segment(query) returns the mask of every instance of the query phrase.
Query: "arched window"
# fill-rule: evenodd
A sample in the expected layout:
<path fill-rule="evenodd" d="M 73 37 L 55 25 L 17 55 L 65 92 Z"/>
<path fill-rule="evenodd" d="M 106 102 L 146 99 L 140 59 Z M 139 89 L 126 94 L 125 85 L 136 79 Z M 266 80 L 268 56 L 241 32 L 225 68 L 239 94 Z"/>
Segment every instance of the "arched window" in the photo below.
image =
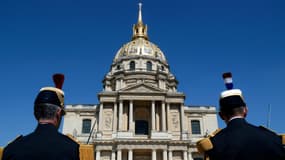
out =
<path fill-rule="evenodd" d="M 116 69 L 119 70 L 121 69 L 121 66 L 119 65 L 118 64 Z"/>
<path fill-rule="evenodd" d="M 130 70 L 133 70 L 131 71 L 135 70 L 135 62 L 133 61 L 131 61 L 129 65 L 130 65 L 129 68 L 130 66 Z"/>
<path fill-rule="evenodd" d="M 191 124 L 192 134 L 201 134 L 200 123 L 200 121 L 198 120 L 191 120 Z"/>
<path fill-rule="evenodd" d="M 89 119 L 83 119 L 82 124 L 82 133 L 90 133 L 91 127 L 91 120 Z"/>
<path fill-rule="evenodd" d="M 149 60 L 146 64 L 147 70 L 148 71 L 152 71 L 152 64 Z"/>

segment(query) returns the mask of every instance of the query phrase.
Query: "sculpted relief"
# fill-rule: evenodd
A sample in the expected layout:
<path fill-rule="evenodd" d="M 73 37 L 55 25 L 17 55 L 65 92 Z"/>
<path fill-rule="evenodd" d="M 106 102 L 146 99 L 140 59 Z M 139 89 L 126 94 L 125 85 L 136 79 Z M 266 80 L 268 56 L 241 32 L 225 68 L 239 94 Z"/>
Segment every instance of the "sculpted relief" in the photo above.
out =
<path fill-rule="evenodd" d="M 170 109 L 169 122 L 171 126 L 171 131 L 178 132 L 179 132 L 181 128 L 180 115 L 180 111 L 178 106 L 171 106 Z"/>
<path fill-rule="evenodd" d="M 180 129 L 180 125 L 179 116 L 178 112 L 174 112 L 173 114 L 172 112 L 171 118 L 172 126 L 172 130 L 175 131 L 179 131 Z"/>
<path fill-rule="evenodd" d="M 104 129 L 107 130 L 112 130 L 112 112 L 108 111 L 107 110 L 104 114 L 104 118 L 105 116 L 104 121 Z"/>

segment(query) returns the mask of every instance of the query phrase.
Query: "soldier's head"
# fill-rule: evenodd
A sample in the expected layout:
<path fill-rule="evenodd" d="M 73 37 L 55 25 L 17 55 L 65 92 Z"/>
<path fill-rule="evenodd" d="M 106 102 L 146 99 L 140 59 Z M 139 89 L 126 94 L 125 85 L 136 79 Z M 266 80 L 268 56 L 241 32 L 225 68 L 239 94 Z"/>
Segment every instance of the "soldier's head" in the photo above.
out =
<path fill-rule="evenodd" d="M 65 113 L 64 106 L 64 92 L 62 91 L 62 87 L 64 80 L 64 75 L 62 74 L 56 74 L 52 76 L 56 87 L 45 87 L 41 88 L 34 102 L 34 114 L 35 118 L 40 122 L 38 123 L 49 123 L 54 124 L 58 128 L 62 117 Z"/>
<path fill-rule="evenodd" d="M 219 114 L 222 119 L 227 123 L 231 118 L 235 116 L 246 117 L 248 109 L 247 111 L 247 109 L 246 104 L 243 97 L 242 92 L 240 89 L 233 89 L 233 87 L 232 74 L 229 72 L 225 73 L 224 72 L 223 76 L 227 90 L 222 92 L 221 93 L 219 101 L 220 109 Z"/>

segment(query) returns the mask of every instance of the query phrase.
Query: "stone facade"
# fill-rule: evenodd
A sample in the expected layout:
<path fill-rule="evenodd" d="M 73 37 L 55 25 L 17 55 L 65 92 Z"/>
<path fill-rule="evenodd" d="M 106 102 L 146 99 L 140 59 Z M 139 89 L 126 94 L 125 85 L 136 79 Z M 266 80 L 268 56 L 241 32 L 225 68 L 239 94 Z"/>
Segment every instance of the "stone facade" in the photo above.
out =
<path fill-rule="evenodd" d="M 141 4 L 139 10 L 138 22 L 133 26 L 133 35 L 132 40 L 121 47 L 115 57 L 110 70 L 106 75 L 103 81 L 103 91 L 98 93 L 99 105 L 66 105 L 66 111 L 67 113 L 64 118 L 63 133 L 73 135 L 76 139 L 82 143 L 94 144 L 96 160 L 197 160 L 202 158 L 195 147 L 196 141 L 218 128 L 215 106 L 188 106 L 184 105 L 185 95 L 177 90 L 178 82 L 175 77 L 170 71 L 169 66 L 163 53 L 157 46 L 148 40 L 147 30 L 147 26 L 143 24 L 142 19 Z"/>

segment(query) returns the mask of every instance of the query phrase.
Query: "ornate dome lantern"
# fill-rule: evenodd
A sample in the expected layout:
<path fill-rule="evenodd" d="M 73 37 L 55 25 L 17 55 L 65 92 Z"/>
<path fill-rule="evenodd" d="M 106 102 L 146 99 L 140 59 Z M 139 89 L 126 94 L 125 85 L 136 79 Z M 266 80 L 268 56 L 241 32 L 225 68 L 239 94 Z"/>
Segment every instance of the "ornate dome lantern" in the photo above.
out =
<path fill-rule="evenodd" d="M 147 29 L 147 25 L 143 24 L 142 17 L 142 5 L 143 4 L 139 3 L 139 11 L 137 25 L 136 23 L 133 27 L 133 32 L 132 41 L 129 42 L 123 45 L 119 50 L 116 55 L 114 59 L 114 63 L 122 58 L 125 58 L 131 56 L 146 56 L 161 60 L 165 63 L 166 63 L 166 59 L 163 53 L 159 48 L 159 47 L 148 40 Z"/>
<path fill-rule="evenodd" d="M 162 52 L 158 46 L 151 42 L 149 40 L 147 33 L 147 25 L 144 24 L 142 18 L 142 4 L 139 2 L 138 22 L 133 27 L 133 33 L 131 41 L 125 44 L 120 48 L 116 54 L 112 64 L 109 73 L 105 77 L 104 82 L 104 91 L 118 91 L 128 87 L 130 87 L 139 83 L 142 83 L 146 85 L 160 89 L 163 91 L 176 91 L 177 82 L 174 76 L 170 73 L 168 64 L 163 52 Z"/>

